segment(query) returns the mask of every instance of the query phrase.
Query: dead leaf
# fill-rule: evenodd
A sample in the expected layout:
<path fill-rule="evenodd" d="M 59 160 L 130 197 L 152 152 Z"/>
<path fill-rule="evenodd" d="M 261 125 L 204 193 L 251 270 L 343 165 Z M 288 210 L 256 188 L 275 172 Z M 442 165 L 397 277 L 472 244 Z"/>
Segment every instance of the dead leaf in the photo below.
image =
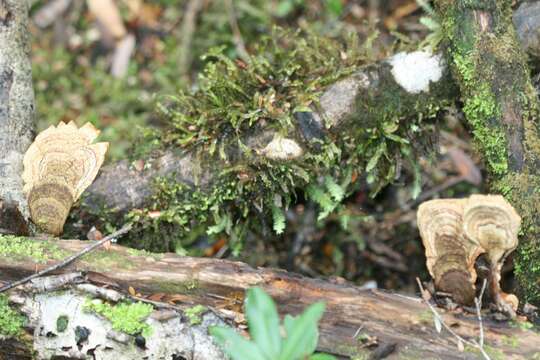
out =
<path fill-rule="evenodd" d="M 95 16 L 97 20 L 104 29 L 113 39 L 118 40 L 123 38 L 127 33 L 118 8 L 113 0 L 87 0 L 88 7 L 91 13 Z"/>
<path fill-rule="evenodd" d="M 482 176 L 480 171 L 473 161 L 465 152 L 460 149 L 456 147 L 453 147 L 448 150 L 448 154 L 457 170 L 460 175 L 466 180 L 472 184 L 477 186 L 481 184 L 482 180 Z"/>
<path fill-rule="evenodd" d="M 149 300 L 158 302 L 162 302 L 163 298 L 167 295 L 164 293 L 156 293 L 147 297 L 148 299 Z"/>
<path fill-rule="evenodd" d="M 103 234 L 94 226 L 88 231 L 87 235 L 87 239 L 93 241 L 98 241 L 102 239 L 103 239 Z"/>

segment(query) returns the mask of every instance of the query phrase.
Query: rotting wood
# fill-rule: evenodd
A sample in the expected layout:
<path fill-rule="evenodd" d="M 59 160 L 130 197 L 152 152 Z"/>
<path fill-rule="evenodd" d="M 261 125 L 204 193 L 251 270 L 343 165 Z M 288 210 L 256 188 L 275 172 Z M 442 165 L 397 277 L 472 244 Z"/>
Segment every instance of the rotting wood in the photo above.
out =
<path fill-rule="evenodd" d="M 242 318 L 242 306 L 245 289 L 254 286 L 260 286 L 276 300 L 281 314 L 297 314 L 308 305 L 317 301 L 326 301 L 327 310 L 320 325 L 321 335 L 318 350 L 344 356 L 367 354 L 373 349 L 366 347 L 365 339 L 376 339 L 380 347 L 396 344 L 396 349 L 387 359 L 397 359 L 405 357 L 447 359 L 476 359 L 478 354 L 466 352 L 459 352 L 452 336 L 436 333 L 430 309 L 418 298 L 394 294 L 381 290 L 363 290 L 341 280 L 327 281 L 307 278 L 283 271 L 272 269 L 255 269 L 243 263 L 217 259 L 182 257 L 175 254 L 151 254 L 113 245 L 110 250 L 99 250 L 83 260 L 70 265 L 58 273 L 83 271 L 91 283 L 97 285 L 120 289 L 127 294 L 130 286 L 143 295 L 165 301 L 172 299 L 183 306 L 204 305 L 214 309 L 225 318 Z M 502 353 L 508 359 L 530 359 L 538 355 L 540 334 L 503 323 L 484 320 L 486 348 Z M 31 259 L 18 259 L 12 256 L 0 257 L 0 272 L 2 281 L 12 281 L 47 266 L 43 264 L 36 265 Z M 445 321 L 461 336 L 468 339 L 478 337 L 479 326 L 475 314 L 452 313 L 440 310 Z M 47 240 L 48 248 L 62 251 L 68 255 L 87 247 L 89 242 L 73 240 L 59 241 Z"/>

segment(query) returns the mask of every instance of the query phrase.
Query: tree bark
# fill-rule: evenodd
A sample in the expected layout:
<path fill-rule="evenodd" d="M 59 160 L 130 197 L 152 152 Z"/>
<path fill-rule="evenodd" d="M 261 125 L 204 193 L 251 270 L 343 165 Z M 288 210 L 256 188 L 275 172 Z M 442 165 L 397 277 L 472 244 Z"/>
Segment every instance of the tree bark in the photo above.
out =
<path fill-rule="evenodd" d="M 28 234 L 27 220 L 29 215 L 25 197 L 22 192 L 22 183 L 21 176 L 23 168 L 23 157 L 34 136 L 34 97 L 32 84 L 31 67 L 29 56 L 30 49 L 29 36 L 27 29 L 28 5 L 26 1 L 12 0 L 0 0 L 0 150 L 0 233 Z"/>
<path fill-rule="evenodd" d="M 144 299 L 178 305 L 181 310 L 200 304 L 213 309 L 212 314 L 237 327 L 243 323 L 243 303 L 245 290 L 254 286 L 260 286 L 276 300 L 281 315 L 299 313 L 308 305 L 318 301 L 326 301 L 326 311 L 320 324 L 320 338 L 318 350 L 345 357 L 365 357 L 388 351 L 388 359 L 419 358 L 454 359 L 478 359 L 480 354 L 467 347 L 464 352 L 459 352 L 454 338 L 444 330 L 439 334 L 434 326 L 432 312 L 419 298 L 393 294 L 380 290 L 364 290 L 339 279 L 329 281 L 307 278 L 283 271 L 263 268 L 255 269 L 243 263 L 216 259 L 183 257 L 175 254 L 150 254 L 114 245 L 108 250 L 100 249 L 62 270 L 48 280 L 29 284 L 19 291 L 11 291 L 11 298 L 22 305 L 21 309 L 32 317 L 33 342 L 40 345 L 35 349 L 49 348 L 50 353 L 65 357 L 69 352 L 64 337 L 74 337 L 73 333 L 61 334 L 53 329 L 54 335 L 46 332 L 59 310 L 51 309 L 49 314 L 39 313 L 39 309 L 46 308 L 48 302 L 61 301 L 57 298 L 68 296 L 71 302 L 90 294 L 111 300 L 115 290 L 127 295 L 131 286 Z M 540 335 L 533 331 L 485 319 L 483 323 L 487 352 L 505 359 L 531 359 L 538 355 Z M 46 263 L 36 264 L 35 260 L 10 254 L 0 256 L 1 281 L 12 281 L 46 266 Z M 479 325 L 476 314 L 458 314 L 439 309 L 445 323 L 466 340 L 477 339 L 479 335 Z M 64 256 L 78 252 L 88 245 L 88 241 L 48 241 L 29 239 L 43 245 L 52 258 L 60 252 Z M 76 287 L 64 282 L 67 292 L 58 292 L 62 277 L 78 278 Z M 144 350 L 130 348 L 135 360 L 148 354 Z M 109 343 L 111 354 L 120 349 L 127 351 L 124 345 Z M 38 294 L 44 283 L 53 284 L 41 298 Z M 147 345 L 161 335 L 159 326 L 155 338 L 149 339 Z M 53 348 L 50 344 L 63 344 L 63 348 Z M 69 319 L 76 322 L 69 326 L 76 327 L 78 319 Z M 194 359 L 182 352 L 186 359 Z M 183 331 L 187 332 L 184 319 Z M 214 317 L 212 323 L 220 323 Z M 41 306 L 34 306 L 37 300 Z"/>
<path fill-rule="evenodd" d="M 515 274 L 519 282 L 521 299 L 540 305 L 540 267 L 534 264 L 540 264 L 540 220 L 538 216 L 540 200 L 540 164 L 539 109 L 537 93 L 531 82 L 526 55 L 520 46 L 512 21 L 511 1 L 441 1 L 436 2 L 444 23 L 448 44 L 446 59 L 452 64 L 453 77 L 458 81 L 464 105 L 463 109 L 477 144 L 484 156 L 488 165 L 492 192 L 504 195 L 518 211 L 522 218 L 523 232 L 515 259 Z"/>

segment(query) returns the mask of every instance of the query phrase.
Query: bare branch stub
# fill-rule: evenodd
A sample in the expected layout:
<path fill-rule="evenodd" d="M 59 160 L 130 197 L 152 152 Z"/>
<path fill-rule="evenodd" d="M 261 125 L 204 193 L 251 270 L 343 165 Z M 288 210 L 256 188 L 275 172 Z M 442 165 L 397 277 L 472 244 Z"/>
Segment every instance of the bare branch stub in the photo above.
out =
<path fill-rule="evenodd" d="M 491 295 L 496 305 L 502 310 L 508 313 L 513 313 L 518 305 L 517 299 L 514 295 L 503 293 L 500 288 L 500 272 L 506 256 L 516 248 L 518 243 L 518 233 L 521 220 L 514 208 L 500 195 L 473 195 L 466 199 L 440 199 L 424 202 L 419 208 L 417 215 L 421 237 L 426 250 L 427 266 L 430 273 L 434 279 L 436 288 L 442 291 L 450 293 L 458 303 L 469 305 L 473 302 L 475 295 L 475 283 L 477 276 L 474 265 L 478 256 L 485 253 L 490 262 L 490 273 L 489 282 Z"/>

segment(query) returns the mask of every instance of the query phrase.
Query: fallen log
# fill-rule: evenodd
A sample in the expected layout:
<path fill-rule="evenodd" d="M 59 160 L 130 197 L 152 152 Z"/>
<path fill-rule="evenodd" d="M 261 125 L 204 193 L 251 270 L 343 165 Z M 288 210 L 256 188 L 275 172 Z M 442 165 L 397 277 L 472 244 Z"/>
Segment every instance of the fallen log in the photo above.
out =
<path fill-rule="evenodd" d="M 237 327 L 243 323 L 242 307 L 245 290 L 254 286 L 260 286 L 276 300 L 281 315 L 299 313 L 308 305 L 318 301 L 326 301 L 326 312 L 320 324 L 320 338 L 318 350 L 349 358 L 382 358 L 377 353 L 389 352 L 387 359 L 420 358 L 453 359 L 480 359 L 478 352 L 467 347 L 460 353 L 454 337 L 446 332 L 438 333 L 429 307 L 419 298 L 390 293 L 383 290 L 365 290 L 344 281 L 312 279 L 277 269 L 255 269 L 243 263 L 217 259 L 184 257 L 173 254 L 154 254 L 113 245 L 108 250 L 100 249 L 56 272 L 57 275 L 79 279 L 76 286 L 65 281 L 63 293 L 58 291 L 59 286 L 37 289 L 30 282 L 25 291 L 11 290 L 10 297 L 20 304 L 27 304 L 20 308 L 38 323 L 53 315 L 49 312 L 39 313 L 49 301 L 70 303 L 57 296 L 69 296 L 72 301 L 80 301 L 89 295 L 77 295 L 77 290 L 93 287 L 94 295 L 111 291 L 134 295 L 159 307 L 157 302 L 164 302 L 161 307 L 171 307 L 178 311 L 200 304 L 213 310 L 203 318 L 205 325 L 226 322 Z M 8 240 L 21 245 L 2 248 L 0 252 L 0 280 L 4 282 L 14 281 L 47 267 L 57 260 L 81 251 L 88 246 L 89 241 L 67 240 L 63 241 L 12 238 Z M 539 355 L 540 333 L 507 323 L 483 320 L 486 352 L 504 359 L 532 359 Z M 445 323 L 464 339 L 471 340 L 479 337 L 479 323 L 475 314 L 439 310 Z M 45 331 L 34 328 L 32 342 L 37 349 L 48 348 L 48 355 L 69 356 L 66 347 L 53 349 L 54 340 L 58 344 L 57 334 Z M 9 349 L 13 349 L 6 340 L 1 340 L 0 354 L 11 360 Z M 130 348 L 134 359 L 148 355 L 143 348 Z M 208 359 L 215 358 L 184 352 L 182 356 L 189 359 Z M 25 256 L 18 249 L 30 244 L 34 257 Z M 185 321 L 177 324 L 185 331 L 194 327 Z M 90 329 L 90 335 L 99 333 L 98 329 Z M 163 339 L 171 337 L 161 334 Z"/>

